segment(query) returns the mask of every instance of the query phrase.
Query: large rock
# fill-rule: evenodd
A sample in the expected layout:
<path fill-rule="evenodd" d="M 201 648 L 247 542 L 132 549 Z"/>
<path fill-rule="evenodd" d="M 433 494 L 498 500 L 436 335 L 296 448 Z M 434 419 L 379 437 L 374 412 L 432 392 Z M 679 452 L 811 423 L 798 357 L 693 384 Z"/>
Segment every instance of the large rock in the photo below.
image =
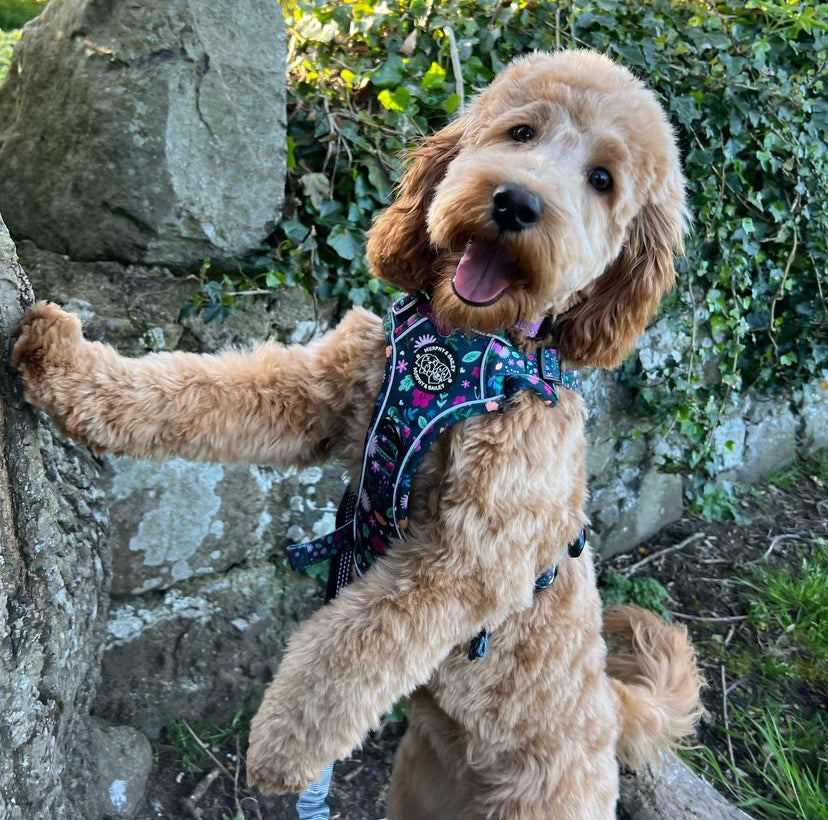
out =
<path fill-rule="evenodd" d="M 342 493 L 341 469 L 316 467 L 297 473 L 268 467 L 195 463 L 174 458 L 161 464 L 122 457 L 107 459 L 100 486 L 109 499 L 113 525 L 113 596 L 135 595 L 167 587 L 192 577 L 223 572 L 243 562 L 260 562 L 282 554 L 281 548 L 289 542 L 300 542 L 335 529 L 336 498 Z"/>
<path fill-rule="evenodd" d="M 31 287 L 17 264 L 14 247 L 0 219 L 0 483 L 0 790 L 0 816 L 5 820 L 75 819 L 96 820 L 102 812 L 96 791 L 89 786 L 97 771 L 90 745 L 89 707 L 95 697 L 107 617 L 107 590 L 109 578 L 108 521 L 105 499 L 97 487 L 97 463 L 86 448 L 56 440 L 49 425 L 39 425 L 32 410 L 26 406 L 7 363 L 9 337 L 32 298 Z"/>
<path fill-rule="evenodd" d="M 812 455 L 821 449 L 828 447 L 828 371 L 823 371 L 821 375 L 802 387 L 799 409 L 801 424 L 800 446 L 804 455 Z"/>
<path fill-rule="evenodd" d="M 143 734 L 128 726 L 108 726 L 95 720 L 91 726 L 90 742 L 98 763 L 97 791 L 100 804 L 106 819 L 134 818 L 142 803 L 148 778 L 152 767 L 153 755 L 149 741 Z"/>
<path fill-rule="evenodd" d="M 0 88 L 0 203 L 14 238 L 31 238 L 41 246 L 81 259 L 194 265 L 206 258 L 226 259 L 243 255 L 267 238 L 280 214 L 285 171 L 284 32 L 279 8 L 275 0 L 236 0 L 230 4 L 208 0 L 146 0 L 138 4 L 124 0 L 52 0 L 43 13 L 24 29 L 6 82 Z"/>

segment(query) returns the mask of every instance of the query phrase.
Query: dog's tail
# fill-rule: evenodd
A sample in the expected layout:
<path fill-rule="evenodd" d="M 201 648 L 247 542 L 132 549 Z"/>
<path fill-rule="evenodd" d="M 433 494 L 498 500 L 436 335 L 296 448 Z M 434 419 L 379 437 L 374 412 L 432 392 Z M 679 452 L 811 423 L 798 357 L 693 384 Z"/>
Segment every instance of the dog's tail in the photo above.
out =
<path fill-rule="evenodd" d="M 671 626 L 652 612 L 633 606 L 618 606 L 607 609 L 604 616 L 604 630 L 611 652 L 607 662 L 607 670 L 621 703 L 621 731 L 617 753 L 620 761 L 634 769 L 647 761 L 655 761 L 660 750 L 677 745 L 680 739 L 689 735 L 702 712 L 699 695 L 702 682 L 685 626 Z"/>

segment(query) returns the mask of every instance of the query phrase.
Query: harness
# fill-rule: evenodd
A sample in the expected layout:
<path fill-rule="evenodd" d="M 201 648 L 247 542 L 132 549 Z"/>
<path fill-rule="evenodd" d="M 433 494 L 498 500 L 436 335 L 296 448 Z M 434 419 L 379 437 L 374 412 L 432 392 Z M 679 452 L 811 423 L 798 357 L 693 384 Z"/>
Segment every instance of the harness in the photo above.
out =
<path fill-rule="evenodd" d="M 386 354 L 385 373 L 364 444 L 362 468 L 356 492 L 348 487 L 337 512 L 336 530 L 311 541 L 287 547 L 291 568 L 297 571 L 332 557 L 327 596 L 330 601 L 350 580 L 352 571 L 361 576 L 379 556 L 385 555 L 393 539 L 403 540 L 408 523 L 408 505 L 413 478 L 428 448 L 448 427 L 472 416 L 501 411 L 512 396 L 525 389 L 536 393 L 546 406 L 556 406 L 559 386 L 576 391 L 580 385 L 576 371 L 562 371 L 559 351 L 546 345 L 533 354 L 524 352 L 500 335 L 456 331 L 446 336 L 433 319 L 429 295 L 421 293 L 405 296 L 393 304 L 385 318 Z M 471 643 L 470 660 L 485 655 L 488 636 L 485 630 Z M 549 587 L 557 573 L 557 564 L 544 572 L 535 582 L 536 592 Z M 584 531 L 566 550 L 577 557 L 585 545 Z"/>

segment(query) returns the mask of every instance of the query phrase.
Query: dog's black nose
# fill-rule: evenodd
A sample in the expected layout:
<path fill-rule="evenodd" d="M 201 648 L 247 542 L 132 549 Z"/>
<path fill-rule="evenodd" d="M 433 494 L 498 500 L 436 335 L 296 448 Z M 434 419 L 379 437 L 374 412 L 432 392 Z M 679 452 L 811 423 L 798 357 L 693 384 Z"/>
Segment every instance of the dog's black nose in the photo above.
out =
<path fill-rule="evenodd" d="M 518 232 L 530 227 L 540 219 L 543 209 L 542 201 L 536 194 L 518 185 L 510 183 L 505 183 L 496 188 L 492 197 L 492 217 L 502 231 Z"/>

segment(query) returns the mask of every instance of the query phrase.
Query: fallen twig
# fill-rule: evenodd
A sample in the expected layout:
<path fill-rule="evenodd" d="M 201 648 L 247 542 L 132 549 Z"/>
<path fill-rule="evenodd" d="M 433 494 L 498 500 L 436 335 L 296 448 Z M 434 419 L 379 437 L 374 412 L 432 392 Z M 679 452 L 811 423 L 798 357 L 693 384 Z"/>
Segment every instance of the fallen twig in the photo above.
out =
<path fill-rule="evenodd" d="M 221 772 L 220 768 L 214 768 L 199 782 L 189 797 L 185 800 L 185 808 L 193 817 L 198 819 L 202 817 L 203 813 L 197 804 L 201 801 L 214 781 L 220 776 Z"/>
<path fill-rule="evenodd" d="M 256 820 L 264 820 L 259 805 L 258 801 L 255 797 L 247 796 L 241 799 L 241 804 L 247 803 L 247 802 L 251 803 L 256 816 Z M 247 815 L 242 815 L 245 817 Z"/>
<path fill-rule="evenodd" d="M 748 615 L 720 616 L 697 616 L 670 610 L 670 614 L 681 619 L 703 622 L 720 623 L 728 623 L 736 621 L 741 621 L 747 619 Z"/>
<path fill-rule="evenodd" d="M 650 562 L 658 558 L 682 549 L 704 537 L 704 533 L 698 532 L 685 539 L 680 543 L 654 553 L 636 562 L 622 571 L 623 575 L 628 576 Z"/>
<path fill-rule="evenodd" d="M 244 818 L 244 814 L 239 797 L 239 776 L 241 765 L 240 746 L 240 742 L 238 734 L 236 734 L 235 739 L 236 750 L 234 776 L 234 799 L 237 812 L 240 817 Z"/>
<path fill-rule="evenodd" d="M 234 781 L 234 777 L 209 748 L 198 736 L 190 726 L 186 720 L 183 720 L 182 723 L 199 746 L 211 759 L 220 770 L 232 781 Z"/>
<path fill-rule="evenodd" d="M 725 667 L 721 665 L 722 700 L 723 712 L 723 716 L 729 756 L 731 763 L 735 770 L 735 757 L 730 733 L 728 704 L 728 695 L 729 691 L 726 682 Z"/>
<path fill-rule="evenodd" d="M 767 560 L 778 544 L 785 540 L 797 540 L 801 541 L 802 537 L 793 533 L 786 534 L 781 534 L 776 536 L 772 539 L 769 547 L 761 557 L 747 562 L 749 564 L 755 564 Z"/>

